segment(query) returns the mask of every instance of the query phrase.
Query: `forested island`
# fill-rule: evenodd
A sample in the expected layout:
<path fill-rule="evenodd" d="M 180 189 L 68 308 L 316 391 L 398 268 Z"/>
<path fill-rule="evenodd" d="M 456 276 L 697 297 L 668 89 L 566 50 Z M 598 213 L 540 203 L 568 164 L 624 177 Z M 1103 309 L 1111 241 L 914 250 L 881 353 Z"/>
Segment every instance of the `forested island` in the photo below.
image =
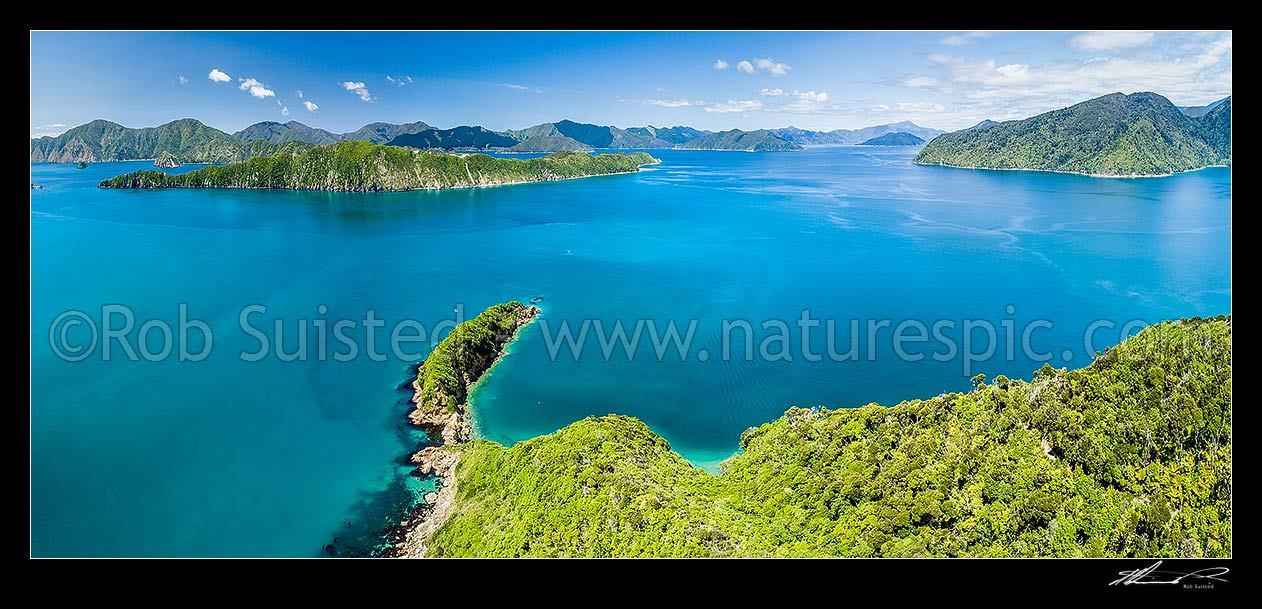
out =
<path fill-rule="evenodd" d="M 482 154 L 460 155 L 430 152 L 355 141 L 308 148 L 303 151 L 256 158 L 235 164 L 207 167 L 179 175 L 173 175 L 154 170 L 141 170 L 101 181 L 100 188 L 235 188 L 316 190 L 365 192 L 457 188 L 558 180 L 638 171 L 640 166 L 658 162 L 645 152 L 592 154 L 573 152 L 560 152 L 534 159 L 505 159 Z"/>
<path fill-rule="evenodd" d="M 1145 92 L 1127 95 L 1115 93 L 1022 120 L 1005 122 L 937 136 L 915 156 L 915 163 L 976 168 L 1047 170 L 1105 176 L 1137 176 L 1161 175 L 1231 163 L 1231 103 L 1228 97 L 1203 112 L 1198 108 L 1189 109 L 1195 117 L 1182 111 L 1161 95 Z"/>
<path fill-rule="evenodd" d="M 965 556 L 1153 556 L 1222 557 L 1231 555 L 1231 318 L 1224 316 L 1161 323 L 1100 354 L 1089 367 L 1073 371 L 1045 366 L 1029 381 L 977 375 L 974 390 L 883 406 L 836 410 L 792 408 L 780 419 L 746 431 L 740 440 L 742 451 L 726 461 L 717 477 L 694 467 L 638 419 L 614 415 L 583 419 L 552 434 L 507 447 L 481 439 L 428 448 L 414 457 L 422 473 L 447 472 L 446 496 L 407 525 L 391 555 L 462 556 L 841 556 L 864 557 Z M 520 325 L 524 305 L 509 302 L 463 324 L 422 365 L 416 401 L 422 404 L 461 404 L 455 409 L 428 407 L 431 412 L 463 413 L 463 390 L 504 347 L 495 337 L 511 336 Z"/>

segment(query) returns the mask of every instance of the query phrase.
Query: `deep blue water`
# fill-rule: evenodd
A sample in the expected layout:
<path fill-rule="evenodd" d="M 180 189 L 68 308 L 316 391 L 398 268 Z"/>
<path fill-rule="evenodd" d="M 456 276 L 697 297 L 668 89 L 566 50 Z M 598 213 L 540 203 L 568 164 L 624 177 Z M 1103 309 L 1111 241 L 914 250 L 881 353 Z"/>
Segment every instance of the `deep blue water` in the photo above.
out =
<path fill-rule="evenodd" d="M 1089 361 L 1081 334 L 1091 320 L 1159 319 L 1230 312 L 1231 172 L 1222 167 L 1157 179 L 1114 180 L 1045 173 L 976 171 L 911 165 L 912 150 L 842 147 L 766 154 L 654 150 L 664 162 L 638 174 L 475 190 L 381 194 L 250 191 L 117 191 L 96 189 L 99 179 L 151 165 L 143 162 L 74 166 L 33 164 L 31 197 L 32 553 L 42 556 L 316 555 L 336 535 L 351 536 L 407 471 L 400 461 L 418 437 L 399 428 L 405 394 L 396 389 L 411 362 L 398 359 L 337 361 L 309 361 L 242 361 L 239 354 L 259 349 L 238 323 L 243 306 L 266 305 L 250 325 L 268 330 L 279 319 L 291 352 L 299 325 L 316 334 L 311 320 L 362 319 L 369 308 L 389 326 L 406 317 L 432 327 L 462 305 L 469 316 L 496 302 L 542 296 L 543 313 L 474 395 L 477 428 L 486 437 L 507 443 L 546 433 L 584 416 L 617 412 L 641 417 L 695 463 L 709 467 L 736 450 L 742 429 L 775 418 L 791 405 L 845 407 L 966 390 L 972 372 L 1026 377 L 1043 362 L 1022 355 L 979 363 L 899 360 L 884 339 L 869 362 L 865 334 L 860 361 L 805 361 L 794 338 L 794 361 L 743 361 L 743 342 L 733 346 L 737 361 L 721 361 L 720 320 L 745 319 L 757 324 L 780 318 L 793 330 L 803 308 L 817 319 L 836 318 L 840 352 L 848 347 L 849 319 L 950 320 L 990 320 L 999 328 L 1045 318 L 1055 325 L 1032 334 L 1036 351 L 1056 353 L 1051 365 L 1078 367 Z M 99 344 L 83 362 L 62 361 L 50 345 L 50 328 L 61 313 L 80 309 L 100 323 L 103 304 L 127 305 L 141 322 L 160 318 L 176 326 L 180 304 L 214 331 L 213 351 L 205 361 L 128 361 L 115 340 L 107 362 Z M 657 361 L 647 336 L 632 362 L 620 353 L 606 363 L 591 336 L 580 359 L 549 357 L 542 321 L 579 328 L 585 318 L 634 325 L 637 319 L 698 321 L 691 355 Z M 1117 330 L 1101 330 L 1095 346 L 1117 343 Z M 943 351 L 932 343 L 908 347 L 911 352 Z M 81 325 L 66 334 L 72 342 L 88 336 Z M 346 332 L 363 347 L 364 329 Z M 162 336 L 151 331 L 149 346 L 157 351 Z"/>

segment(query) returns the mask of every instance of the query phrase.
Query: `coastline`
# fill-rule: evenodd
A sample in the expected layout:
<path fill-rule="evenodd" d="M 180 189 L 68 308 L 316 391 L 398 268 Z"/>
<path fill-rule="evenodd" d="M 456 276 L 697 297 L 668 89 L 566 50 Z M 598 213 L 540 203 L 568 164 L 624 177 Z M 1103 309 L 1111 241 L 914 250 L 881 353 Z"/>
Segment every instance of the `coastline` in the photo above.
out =
<path fill-rule="evenodd" d="M 1158 174 L 1105 174 L 1060 170 L 1025 168 L 1005 168 L 978 166 L 966 166 L 941 163 L 917 162 L 913 160 L 911 164 L 929 167 L 935 166 L 956 169 L 971 169 L 976 170 L 1030 172 L 1051 173 L 1074 175 L 1093 178 L 1124 179 L 1161 178 L 1213 168 L 1230 168 L 1230 165 L 1214 164 L 1181 171 Z"/>
<path fill-rule="evenodd" d="M 408 414 L 409 423 L 425 431 L 438 444 L 422 448 L 410 456 L 410 461 L 417 466 L 411 475 L 430 476 L 442 479 L 438 491 L 425 494 L 422 502 L 413 506 L 397 524 L 386 529 L 384 536 L 393 546 L 383 554 L 388 557 L 424 557 L 428 540 L 446 521 L 454 509 L 456 492 L 455 470 L 460 460 L 459 445 L 474 439 L 467 399 L 447 395 L 440 391 L 435 392 L 434 399 L 426 401 L 423 384 L 419 378 L 412 383 L 414 392 L 410 402 L 414 407 Z M 484 367 L 469 374 L 459 370 L 466 397 L 504 357 L 522 330 L 542 313 L 536 305 L 516 303 L 520 306 L 515 315 L 513 325 L 502 338 L 496 337 L 496 354 Z M 441 342 L 430 355 L 438 351 Z M 450 340 L 451 334 L 443 342 Z"/>

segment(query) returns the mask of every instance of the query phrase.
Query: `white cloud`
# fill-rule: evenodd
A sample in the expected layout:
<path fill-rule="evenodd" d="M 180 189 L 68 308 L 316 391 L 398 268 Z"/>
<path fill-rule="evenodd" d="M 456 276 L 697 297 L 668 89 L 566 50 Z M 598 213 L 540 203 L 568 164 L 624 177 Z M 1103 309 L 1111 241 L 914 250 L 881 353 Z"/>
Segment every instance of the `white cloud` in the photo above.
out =
<path fill-rule="evenodd" d="M 290 112 L 290 110 L 286 107 L 282 107 L 281 112 L 282 116 L 289 116 Z"/>
<path fill-rule="evenodd" d="M 721 59 L 717 59 L 712 66 L 715 70 L 726 70 L 729 66 L 728 62 Z"/>
<path fill-rule="evenodd" d="M 919 88 L 930 88 L 939 85 L 939 80 L 931 76 L 913 74 L 902 77 L 899 81 L 904 86 Z"/>
<path fill-rule="evenodd" d="M 905 76 L 899 83 L 939 92 L 954 99 L 935 100 L 947 105 L 948 109 L 932 116 L 931 120 L 963 127 L 983 119 L 1007 120 L 1027 117 L 1114 92 L 1154 91 L 1181 105 L 1200 105 L 1232 94 L 1232 36 L 1230 32 L 1217 32 L 1207 36 L 1197 32 L 1138 33 L 1131 32 L 1105 32 L 1110 36 L 1086 36 L 1087 45 L 1099 49 L 1086 58 L 1062 58 L 1041 63 L 1026 59 L 1021 63 L 999 61 L 994 58 L 972 58 L 936 53 L 925 55 L 937 72 Z M 935 111 L 933 107 L 904 107 L 904 111 L 921 113 Z M 1145 40 L 1139 47 L 1119 48 L 1122 43 L 1133 45 Z M 1106 45 L 1113 49 L 1103 53 Z"/>
<path fill-rule="evenodd" d="M 764 88 L 759 90 L 759 94 L 763 96 L 784 96 L 786 92 L 782 89 L 776 88 Z"/>
<path fill-rule="evenodd" d="M 1068 43 L 1076 48 L 1088 51 L 1107 51 L 1132 48 L 1147 45 L 1153 40 L 1155 33 L 1145 31 L 1093 31 L 1079 34 L 1070 38 Z"/>
<path fill-rule="evenodd" d="M 770 58 L 758 58 L 753 61 L 758 69 L 764 70 L 770 73 L 774 76 L 783 76 L 792 68 L 788 64 L 776 62 Z"/>
<path fill-rule="evenodd" d="M 802 114 L 822 114 L 837 113 L 841 111 L 841 106 L 833 100 L 827 92 L 810 90 L 806 91 L 796 91 L 786 94 L 794 100 L 775 108 L 779 111 Z"/>
<path fill-rule="evenodd" d="M 527 91 L 537 93 L 542 93 L 543 89 L 539 87 L 534 87 L 513 83 L 501 83 L 501 86 L 511 89 L 516 90 Z"/>
<path fill-rule="evenodd" d="M 995 33 L 984 31 L 968 31 L 949 35 L 938 41 L 942 44 L 950 46 L 962 46 L 970 44 L 976 40 L 992 36 Z"/>
<path fill-rule="evenodd" d="M 748 74 L 753 74 L 755 70 L 753 65 L 748 61 L 740 61 L 737 65 L 737 69 Z"/>
<path fill-rule="evenodd" d="M 263 99 L 275 96 L 275 92 L 259 81 L 253 78 L 239 78 L 239 89 L 243 91 L 247 91 L 255 98 Z"/>
<path fill-rule="evenodd" d="M 686 99 L 679 99 L 675 100 L 667 99 L 651 99 L 642 101 L 645 104 L 671 108 L 692 106 L 695 103 Z"/>
<path fill-rule="evenodd" d="M 230 76 L 216 68 L 213 68 L 208 75 L 208 79 L 214 82 L 229 82 L 233 79 Z"/>
<path fill-rule="evenodd" d="M 744 100 L 740 101 L 734 100 L 729 100 L 725 102 L 718 102 L 707 105 L 704 108 L 706 112 L 723 113 L 754 111 L 762 109 L 763 105 L 761 101 L 757 100 Z"/>
<path fill-rule="evenodd" d="M 365 83 L 354 81 L 344 81 L 339 84 L 346 90 L 355 93 L 363 102 L 370 102 L 375 99 L 367 89 Z"/>
<path fill-rule="evenodd" d="M 50 137 L 54 137 L 62 134 L 65 130 L 66 125 L 62 123 L 53 123 L 51 124 L 37 125 L 31 128 L 31 138 Z"/>
<path fill-rule="evenodd" d="M 180 85 L 185 85 L 188 83 L 188 79 L 183 75 L 179 75 L 178 77 L 178 81 Z"/>
<path fill-rule="evenodd" d="M 296 90 L 296 92 L 295 93 L 298 98 L 303 98 L 303 91 L 301 90 Z"/>
<path fill-rule="evenodd" d="M 313 113 L 317 111 L 318 105 L 315 103 L 308 100 L 302 102 L 305 107 L 308 111 Z"/>
<path fill-rule="evenodd" d="M 385 79 L 392 84 L 398 87 L 402 87 L 412 83 L 413 79 L 409 76 L 401 77 L 397 79 L 393 78 L 388 74 Z"/>
<path fill-rule="evenodd" d="M 1112 92 L 1154 91 L 1174 99 L 1213 99 L 1231 94 L 1231 59 L 1232 37 L 1228 34 L 1218 39 L 1203 40 L 1195 44 L 1195 48 L 1175 54 L 1138 51 L 1077 61 L 1059 61 L 1038 65 L 1010 63 L 1001 65 L 991 58 L 976 62 L 953 56 L 930 57 L 945 71 L 946 79 L 936 87 L 940 91 L 972 99 L 1018 99 L 1037 100 L 1045 110 Z"/>

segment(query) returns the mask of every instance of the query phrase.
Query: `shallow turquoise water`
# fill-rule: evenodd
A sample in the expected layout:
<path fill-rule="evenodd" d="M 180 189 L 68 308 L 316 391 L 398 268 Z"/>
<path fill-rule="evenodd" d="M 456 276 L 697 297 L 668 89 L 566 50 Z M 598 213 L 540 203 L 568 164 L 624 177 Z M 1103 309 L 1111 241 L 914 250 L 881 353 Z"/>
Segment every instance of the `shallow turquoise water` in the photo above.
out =
<path fill-rule="evenodd" d="M 399 484 L 403 456 L 418 439 L 400 428 L 408 360 L 242 361 L 259 344 L 241 329 L 237 315 L 249 304 L 268 307 L 251 325 L 269 330 L 279 318 L 291 351 L 298 325 L 363 318 L 369 308 L 389 325 L 407 317 L 432 327 L 460 306 L 471 315 L 496 302 L 542 296 L 544 313 L 474 395 L 478 429 L 487 437 L 507 443 L 548 432 L 584 416 L 617 412 L 641 417 L 693 462 L 711 467 L 736 449 L 740 432 L 796 405 L 846 407 L 967 389 L 971 372 L 1025 377 L 1042 363 L 1021 354 L 962 367 L 962 360 L 903 362 L 879 339 L 873 360 L 841 361 L 806 362 L 794 340 L 794 361 L 721 361 L 720 320 L 782 320 L 793 329 L 803 308 L 817 319 L 835 318 L 844 351 L 851 319 L 954 320 L 978 319 L 1022 325 L 1039 318 L 1055 324 L 1034 334 L 1036 351 L 1054 353 L 1053 366 L 1086 364 L 1083 329 L 1093 320 L 1159 319 L 1230 312 L 1231 172 L 1221 167 L 1159 179 L 1109 180 L 1045 173 L 972 171 L 910 165 L 911 150 L 837 147 L 778 154 L 654 151 L 665 162 L 639 174 L 542 184 L 437 193 L 354 194 L 254 191 L 113 191 L 94 188 L 98 180 L 150 164 L 32 165 L 31 235 L 32 259 L 32 552 L 37 555 L 318 555 L 322 544 L 380 522 L 375 506 Z M 50 346 L 50 327 L 63 311 L 83 310 L 100 321 L 102 304 L 126 304 L 140 322 L 157 317 L 176 325 L 181 302 L 214 331 L 213 351 L 205 361 L 127 361 L 116 342 L 109 362 L 96 350 L 82 362 L 62 361 Z M 593 336 L 579 359 L 550 357 L 542 321 L 580 325 L 584 319 L 698 323 L 688 361 L 655 358 L 647 336 L 632 362 L 619 353 L 606 362 Z M 1101 330 L 1095 346 L 1116 343 L 1118 331 Z"/>

